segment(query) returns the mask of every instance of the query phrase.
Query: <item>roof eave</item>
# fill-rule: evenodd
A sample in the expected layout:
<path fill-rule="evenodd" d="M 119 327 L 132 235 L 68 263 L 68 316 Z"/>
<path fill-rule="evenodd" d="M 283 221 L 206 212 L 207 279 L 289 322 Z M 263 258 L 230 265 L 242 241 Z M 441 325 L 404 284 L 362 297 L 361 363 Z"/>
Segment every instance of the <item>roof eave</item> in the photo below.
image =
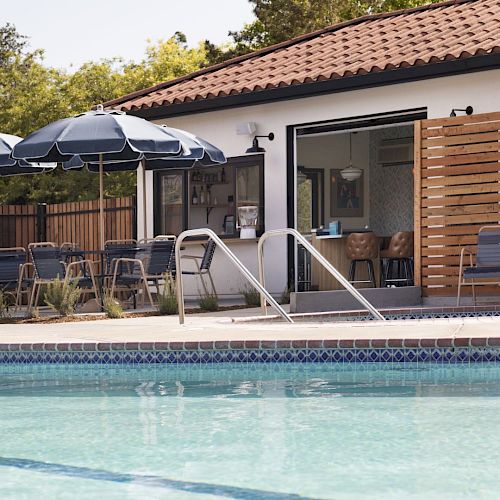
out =
<path fill-rule="evenodd" d="M 149 119 L 159 119 L 182 115 L 226 109 L 315 96 L 325 94 L 350 91 L 373 87 L 402 83 L 431 78 L 435 78 L 495 69 L 500 68 L 500 52 L 485 55 L 475 56 L 429 64 L 407 67 L 367 74 L 309 83 L 221 97 L 217 97 L 175 104 L 130 110 L 127 113 Z"/>

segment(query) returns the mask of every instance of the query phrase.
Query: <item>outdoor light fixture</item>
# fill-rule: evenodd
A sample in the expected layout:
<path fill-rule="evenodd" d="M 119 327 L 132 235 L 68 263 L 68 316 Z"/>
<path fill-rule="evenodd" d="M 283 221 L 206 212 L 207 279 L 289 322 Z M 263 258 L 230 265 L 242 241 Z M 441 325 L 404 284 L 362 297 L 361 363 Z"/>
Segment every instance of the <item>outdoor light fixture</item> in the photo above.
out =
<path fill-rule="evenodd" d="M 458 116 L 456 114 L 457 111 L 461 112 L 465 112 L 466 115 L 470 115 L 473 113 L 473 109 L 472 106 L 468 106 L 464 109 L 453 108 L 450 114 L 450 117 L 454 117 Z"/>
<path fill-rule="evenodd" d="M 266 151 L 264 148 L 260 147 L 258 142 L 258 138 L 266 138 L 273 142 L 274 138 L 274 132 L 273 134 L 272 132 L 267 135 L 255 135 L 252 144 L 252 146 L 246 150 L 246 153 L 263 153 Z"/>
<path fill-rule="evenodd" d="M 352 133 L 349 133 L 349 144 L 350 148 L 349 153 L 349 166 L 340 171 L 340 174 L 343 179 L 347 181 L 354 181 L 360 178 L 362 174 L 362 169 L 354 167 L 352 164 Z"/>

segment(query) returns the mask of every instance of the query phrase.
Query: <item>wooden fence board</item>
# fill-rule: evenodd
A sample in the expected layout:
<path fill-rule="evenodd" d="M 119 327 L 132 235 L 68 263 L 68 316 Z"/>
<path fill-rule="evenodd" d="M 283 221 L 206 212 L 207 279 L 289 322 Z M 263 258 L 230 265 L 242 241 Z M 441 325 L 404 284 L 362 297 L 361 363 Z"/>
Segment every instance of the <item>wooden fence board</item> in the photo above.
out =
<path fill-rule="evenodd" d="M 0 247 L 20 246 L 27 247 L 29 243 L 38 242 L 39 224 L 43 224 L 46 241 L 52 241 L 59 245 L 65 242 L 72 242 L 78 244 L 82 249 L 95 250 L 99 248 L 98 228 L 99 224 L 99 203 L 97 199 L 92 201 L 72 202 L 57 204 L 50 204 L 45 206 L 45 216 L 41 218 L 37 215 L 38 205 L 8 205 L 0 206 Z M 135 234 L 135 197 L 125 197 L 125 198 L 105 200 L 105 220 L 107 239 L 129 239 Z"/>
<path fill-rule="evenodd" d="M 470 144 L 482 142 L 496 141 L 500 140 L 500 133 L 496 131 L 493 132 L 477 133 L 467 135 L 449 136 L 438 137 L 426 139 L 423 139 L 421 143 L 423 148 L 428 148 L 438 146 L 445 146 L 465 144 Z"/>

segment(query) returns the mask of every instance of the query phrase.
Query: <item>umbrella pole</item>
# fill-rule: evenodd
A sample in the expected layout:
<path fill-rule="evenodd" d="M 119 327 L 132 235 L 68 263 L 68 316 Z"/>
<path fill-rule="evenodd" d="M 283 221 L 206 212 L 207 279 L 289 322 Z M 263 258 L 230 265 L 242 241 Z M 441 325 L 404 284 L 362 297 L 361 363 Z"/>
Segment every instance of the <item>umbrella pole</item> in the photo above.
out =
<path fill-rule="evenodd" d="M 143 205 L 143 221 L 144 227 L 143 232 L 143 236 L 146 240 L 147 236 L 147 204 L 146 181 L 146 167 L 145 160 L 142 160 L 142 181 L 143 201 L 142 199 Z"/>
<path fill-rule="evenodd" d="M 99 215 L 100 221 L 99 219 L 100 233 L 100 249 L 104 250 L 104 241 L 105 236 L 104 219 L 104 197 L 103 174 L 103 158 L 101 153 L 99 156 Z"/>

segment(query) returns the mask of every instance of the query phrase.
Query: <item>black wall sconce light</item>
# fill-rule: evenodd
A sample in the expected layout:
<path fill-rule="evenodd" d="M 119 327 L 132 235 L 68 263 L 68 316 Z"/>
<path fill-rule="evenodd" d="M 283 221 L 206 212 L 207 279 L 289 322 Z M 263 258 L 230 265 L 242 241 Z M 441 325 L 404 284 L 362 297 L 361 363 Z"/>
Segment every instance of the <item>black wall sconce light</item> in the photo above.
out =
<path fill-rule="evenodd" d="M 466 115 L 472 115 L 473 111 L 473 110 L 472 106 L 468 106 L 464 109 L 453 108 L 450 114 L 450 117 L 456 117 L 457 115 L 456 113 L 457 111 L 461 112 L 465 112 Z"/>
<path fill-rule="evenodd" d="M 254 136 L 252 144 L 252 146 L 246 150 L 246 153 L 263 153 L 266 151 L 264 148 L 260 147 L 258 142 L 258 138 L 266 138 L 273 142 L 274 138 L 274 132 L 273 134 L 272 132 L 267 135 L 258 135 Z"/>

